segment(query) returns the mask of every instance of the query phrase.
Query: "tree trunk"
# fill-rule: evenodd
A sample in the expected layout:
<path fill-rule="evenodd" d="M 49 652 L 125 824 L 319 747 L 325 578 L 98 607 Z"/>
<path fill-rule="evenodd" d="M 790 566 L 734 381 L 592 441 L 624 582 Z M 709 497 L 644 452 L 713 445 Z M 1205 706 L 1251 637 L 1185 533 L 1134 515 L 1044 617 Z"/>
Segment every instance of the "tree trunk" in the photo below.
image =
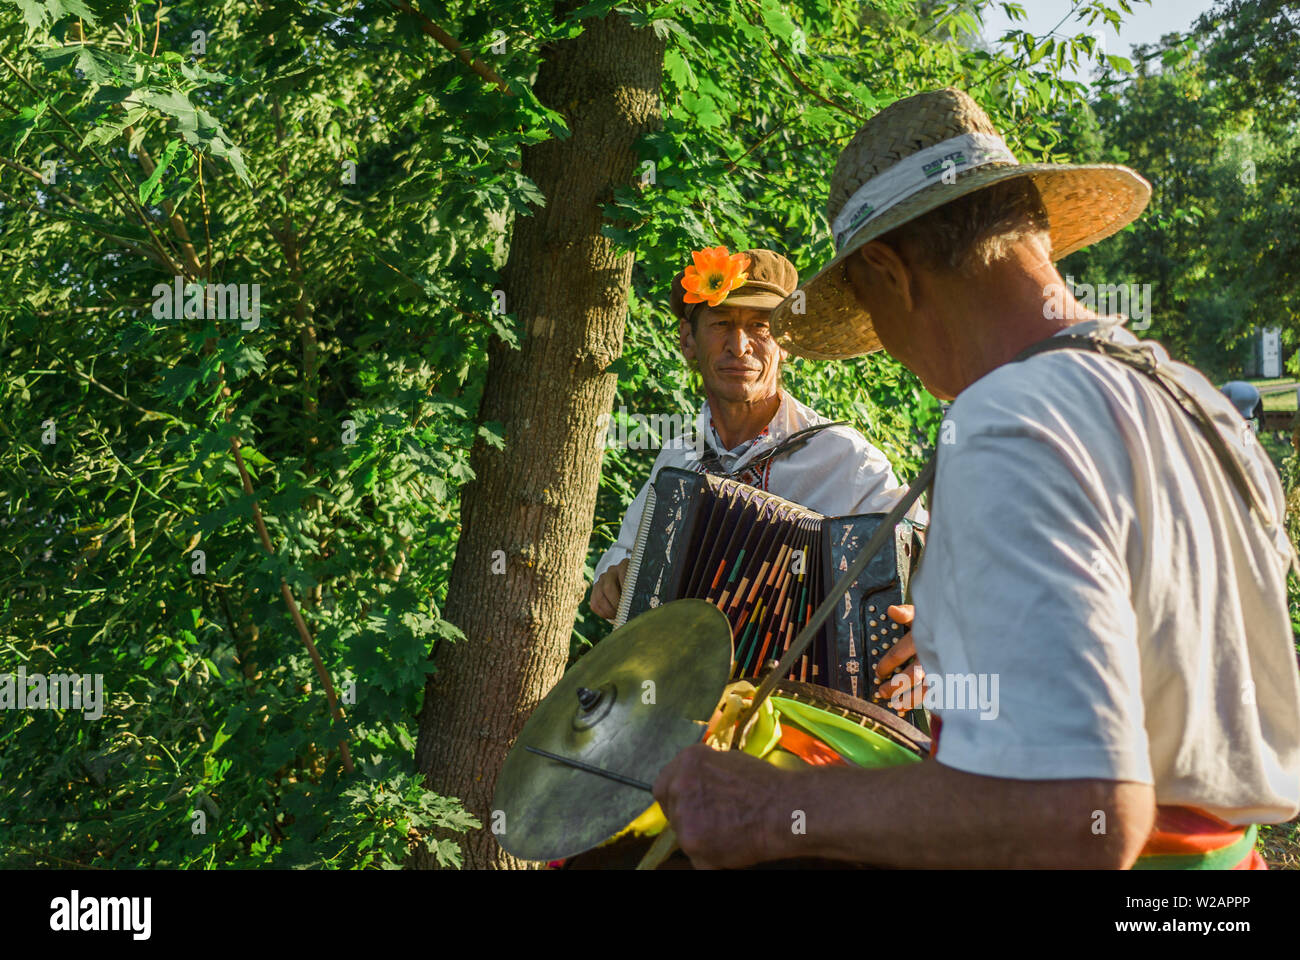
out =
<path fill-rule="evenodd" d="M 634 142 L 658 122 L 664 46 L 651 30 L 633 29 L 623 16 L 587 21 L 581 36 L 554 44 L 545 51 L 534 89 L 540 101 L 564 115 L 572 136 L 524 148 L 521 168 L 546 197 L 545 206 L 515 220 L 510 254 L 500 279 L 507 312 L 518 317 L 524 335 L 518 351 L 498 343 L 492 347 L 479 420 L 502 422 L 507 436 L 503 451 L 477 441 L 470 461 L 477 478 L 462 490 L 462 526 L 444 616 L 464 631 L 467 641 L 438 646 L 421 716 L 416 760 L 430 790 L 460 798 L 485 828 L 461 839 L 467 867 L 519 867 L 523 863 L 503 853 L 492 833 L 492 798 L 497 774 L 524 721 L 564 671 L 576 611 L 585 590 L 582 573 L 598 487 L 601 441 L 598 418 L 611 407 L 616 378 L 602 371 L 621 354 L 633 256 L 617 252 L 601 233 L 603 205 L 611 201 L 614 187 L 631 183 L 638 170 Z M 495 551 L 504 551 L 505 573 L 493 573 Z M 413 859 L 418 868 L 434 865 L 422 853 Z"/>

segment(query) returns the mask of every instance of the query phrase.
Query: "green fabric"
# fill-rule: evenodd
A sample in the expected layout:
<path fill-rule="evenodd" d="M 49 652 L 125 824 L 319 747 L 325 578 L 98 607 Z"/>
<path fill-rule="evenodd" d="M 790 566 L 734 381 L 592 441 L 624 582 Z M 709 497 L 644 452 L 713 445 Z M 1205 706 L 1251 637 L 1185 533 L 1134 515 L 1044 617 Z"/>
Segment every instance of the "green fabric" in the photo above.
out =
<path fill-rule="evenodd" d="M 774 704 L 782 720 L 821 740 L 855 765 L 865 768 L 880 768 L 920 761 L 920 757 L 889 739 L 840 716 L 800 702 L 773 695 L 769 698 Z"/>
<path fill-rule="evenodd" d="M 1203 870 L 1228 870 L 1234 868 L 1248 857 L 1256 842 L 1257 826 L 1252 823 L 1242 837 L 1231 845 L 1199 855 L 1180 855 L 1174 854 L 1139 857 L 1131 869 L 1138 870 L 1160 869 Z"/>

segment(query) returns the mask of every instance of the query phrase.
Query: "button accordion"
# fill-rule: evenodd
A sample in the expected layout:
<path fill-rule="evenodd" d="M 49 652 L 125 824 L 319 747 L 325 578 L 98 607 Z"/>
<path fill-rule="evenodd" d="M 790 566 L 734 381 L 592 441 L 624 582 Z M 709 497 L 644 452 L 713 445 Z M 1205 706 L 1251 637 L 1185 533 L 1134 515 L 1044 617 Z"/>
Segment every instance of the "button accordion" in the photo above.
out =
<path fill-rule="evenodd" d="M 615 626 L 663 603 L 684 598 L 704 598 L 719 607 L 731 622 L 735 647 L 732 679 L 756 677 L 769 661 L 779 660 L 844 570 L 870 538 L 886 514 L 826 517 L 778 496 L 731 479 L 666 466 L 651 485 L 631 557 Z M 906 631 L 885 614 L 890 605 L 904 602 L 919 537 L 910 520 L 897 525 L 893 539 L 871 562 L 843 596 L 809 648 L 786 679 L 813 683 L 869 700 L 876 696 L 875 666 Z"/>

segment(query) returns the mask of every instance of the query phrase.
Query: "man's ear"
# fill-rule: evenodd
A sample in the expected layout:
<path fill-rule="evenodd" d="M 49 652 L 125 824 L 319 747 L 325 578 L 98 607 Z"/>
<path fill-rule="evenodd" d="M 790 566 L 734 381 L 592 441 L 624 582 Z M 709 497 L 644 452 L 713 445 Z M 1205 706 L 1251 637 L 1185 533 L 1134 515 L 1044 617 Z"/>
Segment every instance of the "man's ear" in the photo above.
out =
<path fill-rule="evenodd" d="M 914 310 L 914 279 L 911 268 L 893 247 L 880 241 L 874 240 L 860 247 L 853 259 L 860 258 L 860 262 L 850 266 L 850 278 L 855 268 L 859 270 L 866 266 L 866 276 L 860 276 L 863 281 L 881 287 L 887 295 L 897 299 L 908 312 Z"/>
<path fill-rule="evenodd" d="M 694 336 L 689 321 L 683 319 L 679 321 L 679 346 L 686 361 L 694 361 L 696 358 L 696 348 Z"/>

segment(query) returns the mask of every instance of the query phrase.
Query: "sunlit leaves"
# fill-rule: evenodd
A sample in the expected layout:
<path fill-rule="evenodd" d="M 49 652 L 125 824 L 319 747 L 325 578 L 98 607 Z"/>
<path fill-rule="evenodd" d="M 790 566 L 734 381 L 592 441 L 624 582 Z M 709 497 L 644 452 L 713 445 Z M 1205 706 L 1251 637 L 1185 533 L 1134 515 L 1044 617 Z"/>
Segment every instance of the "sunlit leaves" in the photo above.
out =
<path fill-rule="evenodd" d="M 422 37 L 396 38 L 388 21 L 323 33 L 285 5 L 273 56 L 263 35 L 235 30 L 241 6 L 219 2 L 165 10 L 155 54 L 151 20 L 124 33 L 87 21 L 84 45 L 42 26 L 31 45 L 0 10 L 0 49 L 30 77 L 36 93 L 6 71 L 0 81 L 16 112 L 0 119 L 6 153 L 52 178 L 49 187 L 5 169 L 0 189 L 36 200 L 27 208 L 0 197 L 0 232 L 11 289 L 0 309 L 0 344 L 17 375 L 0 385 L 6 444 L 0 450 L 0 555 L 19 561 L 0 567 L 0 643 L 42 643 L 54 664 L 94 664 L 124 704 L 98 725 L 24 728 L 0 753 L 0 848 L 10 857 L 15 805 L 88 820 L 74 835 L 57 826 L 23 828 L 22 842 L 87 862 L 107 855 L 115 865 L 303 864 L 329 824 L 391 851 L 390 866 L 411 841 L 398 822 L 422 829 L 421 802 L 442 803 L 446 825 L 468 826 L 455 801 L 403 789 L 390 816 L 375 818 L 343 798 L 337 739 L 349 736 L 361 771 L 351 785 L 372 798 L 411 764 L 411 734 L 433 639 L 459 635 L 437 612 L 454 551 L 458 486 L 469 480 L 472 441 L 501 442 L 498 430 L 474 424 L 488 343 L 517 335 L 509 314 L 491 322 L 477 291 L 492 290 L 509 209 L 522 213 L 546 202 L 517 168 L 520 145 L 563 133 L 563 120 L 527 94 L 507 100 L 468 84 L 444 99 L 438 79 L 460 71 Z M 188 243 L 205 281 L 261 289 L 261 325 L 250 331 L 238 316 L 153 317 L 154 285 L 176 280 L 154 245 L 180 260 Z M 285 578 L 337 684 L 356 681 L 355 726 L 337 732 L 279 586 Z M 205 837 L 191 834 L 187 817 L 200 793 L 220 803 Z M 189 50 L 194 23 L 211 30 L 206 55 L 196 59 Z M 37 440 L 42 419 L 58 424 L 59 443 L 48 449 Z M 357 844 L 320 866 L 358 867 Z M 479 165 L 466 164 L 465 145 L 439 140 L 442 133 L 476 144 Z M 86 794 L 92 764 L 114 792 Z M 236 436 L 254 494 L 247 494 L 231 446 Z M 273 546 L 266 555 L 252 513 L 258 506 Z M 319 338 L 313 366 L 303 355 L 308 324 Z M 158 742 L 138 748 L 127 737 L 143 728 Z M 541 21 L 527 20 L 517 35 L 542 36 Z M 299 275 L 287 265 L 289 242 L 301 253 Z M 440 840 L 440 857 L 456 860 L 455 840 Z M 355 184 L 344 182 L 343 160 L 356 162 Z M 196 552 L 205 555 L 207 574 L 193 574 Z"/>
<path fill-rule="evenodd" d="M 25 24 L 27 38 L 33 37 L 43 26 L 51 26 L 69 17 L 84 18 L 92 24 L 97 23 L 97 18 L 90 8 L 81 0 L 5 0 L 5 4 L 17 7 Z"/>

